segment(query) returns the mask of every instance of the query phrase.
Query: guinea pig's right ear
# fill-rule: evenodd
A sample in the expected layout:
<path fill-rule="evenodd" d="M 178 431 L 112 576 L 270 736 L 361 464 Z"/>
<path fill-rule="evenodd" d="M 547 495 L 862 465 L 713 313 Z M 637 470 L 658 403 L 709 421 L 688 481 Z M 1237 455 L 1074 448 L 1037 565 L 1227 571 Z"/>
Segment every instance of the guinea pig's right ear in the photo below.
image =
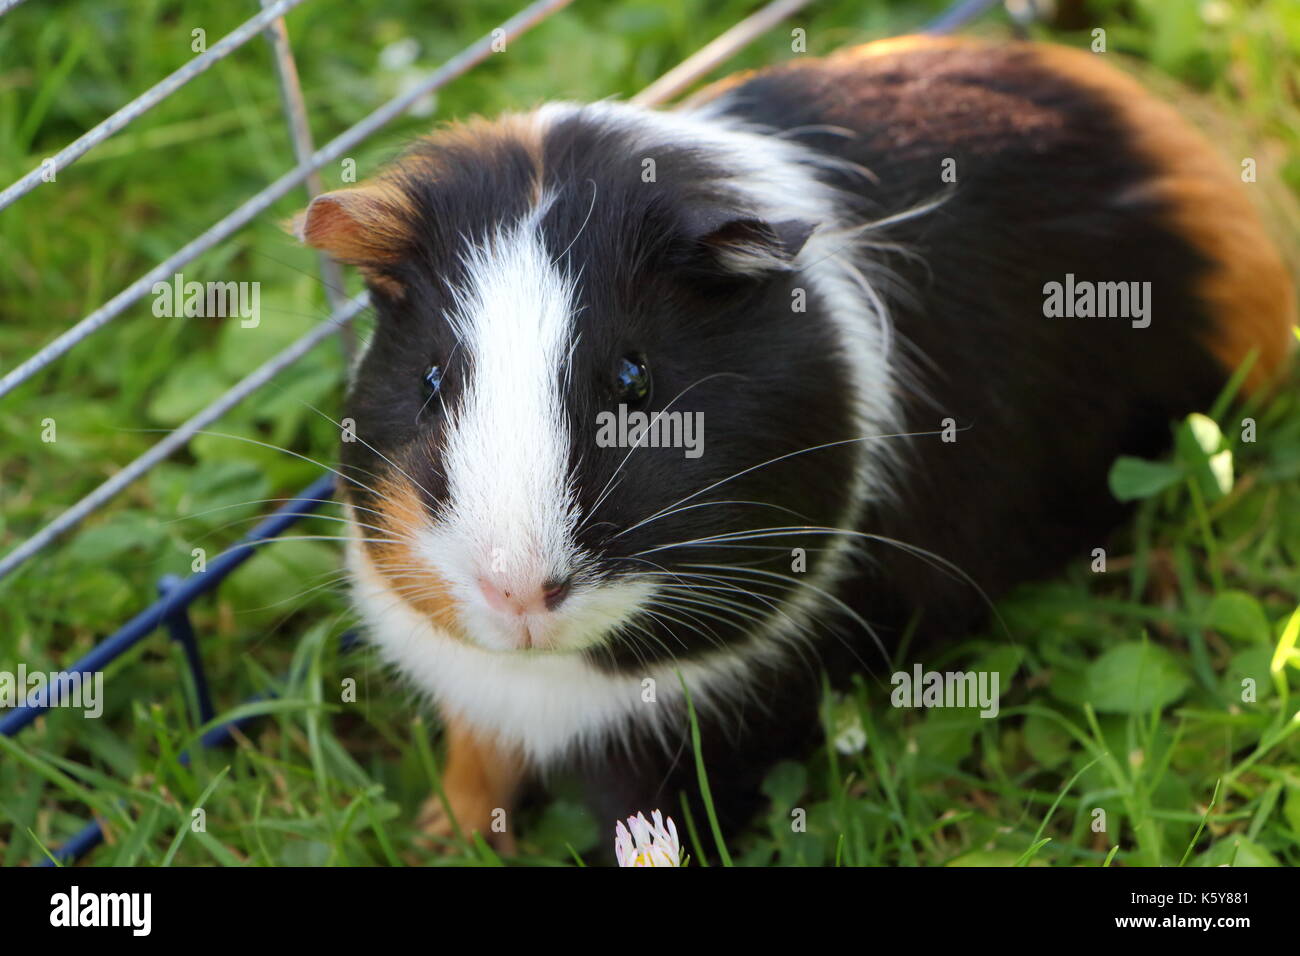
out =
<path fill-rule="evenodd" d="M 685 229 L 699 265 L 739 277 L 757 277 L 791 269 L 796 258 L 815 229 L 815 224 L 797 220 L 769 222 L 722 207 L 704 206 L 689 210 L 685 218 Z"/>
<path fill-rule="evenodd" d="M 325 252 L 338 261 L 359 267 L 370 283 L 390 294 L 401 296 L 401 287 L 388 270 L 402 258 L 410 239 L 409 203 L 401 191 L 390 184 L 374 183 L 322 194 L 287 224 L 288 231 L 305 244 Z"/>

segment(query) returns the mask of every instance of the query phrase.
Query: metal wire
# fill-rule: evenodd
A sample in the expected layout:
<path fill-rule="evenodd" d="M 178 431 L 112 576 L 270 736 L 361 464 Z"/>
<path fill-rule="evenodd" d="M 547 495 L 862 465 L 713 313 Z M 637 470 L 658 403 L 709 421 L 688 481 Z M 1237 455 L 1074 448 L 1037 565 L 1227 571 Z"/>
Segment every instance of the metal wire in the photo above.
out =
<path fill-rule="evenodd" d="M 1001 5 L 1004 0 L 960 0 L 934 19 L 924 27 L 922 32 L 933 34 L 942 34 L 949 33 L 971 22 L 993 7 Z"/>
<path fill-rule="evenodd" d="M 277 63 L 281 73 L 282 93 L 300 163 L 297 167 L 145 275 L 9 375 L 19 382 L 109 321 L 154 284 L 250 220 L 279 197 L 388 121 L 386 110 L 396 116 L 415 101 L 478 63 L 491 50 L 491 36 L 464 50 L 409 93 L 391 101 L 305 160 L 311 144 L 295 67 L 277 51 Z M 360 298 L 334 307 L 332 317 L 223 394 L 218 399 L 0 559 L 0 581 L 59 538 L 187 442 L 189 438 L 247 397 L 330 333 L 343 328 L 365 305 Z M 726 54 L 715 40 L 709 58 L 692 57 L 642 93 L 653 93 L 653 102 L 667 97 L 671 92 L 662 79 L 675 76 L 674 84 L 704 75 L 736 48 L 728 45 Z M 507 39 L 520 34 L 572 0 L 547 0 L 530 6 L 501 26 Z M 794 8 L 787 0 L 778 0 L 754 16 L 779 7 Z M 338 290 L 342 281 L 332 282 L 327 272 L 326 290 Z M 0 381 L 0 396 L 12 387 Z M 757 34 L 748 29 L 745 34 L 751 41 Z M 283 35 L 285 55 L 288 51 L 287 35 Z M 45 353 L 60 349 L 45 359 Z M 84 326 L 84 333 L 72 338 Z"/>
<path fill-rule="evenodd" d="M 218 419 L 308 352 L 318 343 L 337 331 L 369 305 L 369 293 L 362 293 L 345 304 L 343 308 L 249 374 L 215 401 L 199 412 L 56 518 L 27 540 L 0 559 L 0 580 L 65 532 L 75 526 L 189 441 L 194 435 Z"/>
<path fill-rule="evenodd" d="M 111 635 L 102 640 L 72 664 L 63 669 L 63 673 L 82 673 L 102 671 L 113 661 L 176 615 L 182 613 L 194 600 L 216 588 L 224 578 L 255 554 L 259 546 L 279 537 L 302 518 L 307 517 L 331 500 L 334 476 L 327 473 L 317 479 L 299 495 L 285 502 L 273 512 L 265 517 L 233 546 L 212 558 L 204 571 L 194 573 L 182 580 L 164 579 L 166 586 L 161 598 L 123 624 Z M 29 698 L 22 704 L 0 715 L 0 736 L 14 736 L 50 708 L 50 697 L 47 693 L 42 700 Z"/>
<path fill-rule="evenodd" d="M 0 397 L 120 314 L 157 281 L 168 279 L 177 269 L 243 226 L 298 184 L 307 183 L 309 193 L 321 189 L 317 171 L 405 111 L 419 99 L 472 68 L 490 54 L 496 38 L 490 34 L 452 58 L 409 91 L 388 101 L 321 149 L 312 152 L 303 99 L 282 18 L 273 17 L 272 35 L 284 104 L 299 165 L 281 177 L 100 307 L 0 380 Z M 325 284 L 334 308 L 331 317 L 248 376 L 0 560 L 0 580 L 97 510 L 204 428 L 262 386 L 332 332 L 341 330 L 369 303 L 366 295 L 341 303 L 341 275 L 327 272 Z M 777 22 L 807 5 L 810 0 L 775 0 L 724 33 L 634 97 L 634 102 L 653 106 L 680 92 Z M 572 0 L 538 0 L 497 28 L 508 42 L 568 4 Z M 998 0 L 963 0 L 929 25 L 930 32 L 946 32 L 994 5 Z M 302 0 L 261 0 L 268 4 L 262 14 L 286 10 Z"/>
<path fill-rule="evenodd" d="M 309 160 L 282 176 L 77 323 L 30 358 L 0 378 L 0 398 L 111 321 L 152 288 L 154 282 L 169 279 L 175 271 L 250 222 L 318 169 L 340 157 L 401 114 L 416 102 L 464 73 L 491 55 L 496 39 L 490 34 L 447 61 L 418 85 L 390 100 L 311 155 Z M 497 28 L 506 42 L 518 37 L 553 13 L 568 5 L 573 0 L 537 0 Z"/>
<path fill-rule="evenodd" d="M 56 172 L 66 168 L 91 149 L 106 140 L 254 37 L 270 23 L 305 0 L 275 0 L 277 1 L 221 39 L 206 52 L 196 57 L 91 129 L 0 193 L 0 211 L 42 183 L 48 170 Z"/>
<path fill-rule="evenodd" d="M 284 18 L 279 18 L 268 27 L 266 34 L 274 56 L 282 103 L 296 159 L 299 165 L 308 161 L 315 149 L 310 130 L 304 97 Z M 346 300 L 343 273 L 338 263 L 324 251 L 317 251 L 318 266 L 331 308 L 338 311 Z M 355 340 L 351 324 L 339 330 L 346 365 L 350 370 L 355 354 Z M 308 174 L 304 183 L 309 201 L 324 191 L 319 171 Z M 274 0 L 260 0 L 263 7 L 269 7 Z"/>
<path fill-rule="evenodd" d="M 650 106 L 661 104 L 681 92 L 781 21 L 809 5 L 812 0 L 775 0 L 739 22 L 631 98 L 632 103 Z"/>

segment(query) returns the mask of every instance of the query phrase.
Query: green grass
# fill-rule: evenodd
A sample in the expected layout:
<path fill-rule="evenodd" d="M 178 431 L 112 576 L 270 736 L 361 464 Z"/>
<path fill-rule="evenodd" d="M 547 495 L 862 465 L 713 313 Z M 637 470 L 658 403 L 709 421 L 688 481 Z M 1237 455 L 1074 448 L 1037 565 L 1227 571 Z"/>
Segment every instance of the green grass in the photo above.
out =
<path fill-rule="evenodd" d="M 927 668 L 997 669 L 1003 677 L 1002 720 L 979 720 L 972 712 L 895 710 L 876 686 L 825 703 L 832 734 L 858 724 L 867 744 L 846 754 L 833 747 L 775 770 L 766 784 L 773 808 L 728 849 L 735 864 L 1073 865 L 1300 864 L 1300 752 L 1295 635 L 1300 620 L 1300 379 L 1294 377 L 1267 406 L 1217 410 L 1236 481 L 1223 495 L 1182 474 L 1141 502 L 1133 524 L 1109 543 L 1105 574 L 1084 563 L 1000 602 L 1001 627 L 944 648 Z M 437 858 L 414 847 L 411 820 L 439 777 L 435 729 L 365 649 L 342 654 L 335 639 L 352 621 L 338 587 L 337 523 L 322 517 L 268 548 L 193 611 L 222 717 L 259 714 L 229 750 L 204 751 L 181 656 L 160 632 L 109 668 L 103 720 L 56 711 L 0 749 L 0 865 L 38 862 L 94 812 L 110 835 L 92 859 L 100 864 L 493 864 L 501 861 L 480 843 Z M 0 216 L 0 369 L 11 367 L 289 167 L 289 150 L 266 44 L 251 44 Z M 298 194 L 185 270 L 187 277 L 262 281 L 263 326 L 153 317 L 148 299 L 0 404 L 0 543 L 6 551 L 327 313 L 313 258 L 275 227 L 303 201 Z M 71 661 L 151 600 L 160 574 L 189 572 L 194 547 L 215 555 L 278 499 L 303 488 L 320 470 L 306 459 L 333 461 L 343 364 L 332 344 L 321 348 L 61 543 L 0 586 L 0 669 L 54 669 Z M 1110 48 L 1145 61 L 1144 76 L 1214 123 L 1229 149 L 1256 157 L 1278 233 L 1294 249 L 1300 176 L 1300 9 L 1290 0 L 1231 4 L 1095 1 L 1087 28 L 1036 34 L 1083 46 L 1092 24 L 1107 28 Z M 254 4 L 82 2 L 24 5 L 0 21 L 0 182 L 6 184 L 188 59 L 193 28 L 213 42 L 254 10 Z M 440 94 L 437 118 L 635 91 L 754 7 L 738 1 L 578 3 Z M 288 19 L 319 145 L 397 92 L 403 76 L 377 67 L 378 50 L 407 35 L 420 41 L 420 66 L 434 65 L 514 12 L 514 0 L 467 3 L 388 2 L 374 14 L 342 0 L 312 0 Z M 564 866 L 611 843 L 613 821 L 591 821 L 565 789 L 518 822 L 523 863 Z M 803 19 L 811 54 L 918 26 L 944 4 L 831 0 Z M 353 155 L 362 178 L 433 120 L 404 117 Z M 686 820 L 675 811 L 694 863 L 723 863 L 709 820 Z M 734 61 L 737 68 L 789 58 L 788 33 L 778 29 Z M 1240 441 L 1244 416 L 1256 418 L 1258 441 Z M 43 419 L 57 421 L 57 442 L 41 442 Z M 1255 679 L 1257 700 L 1242 701 L 1241 679 Z M 203 832 L 189 827 L 196 807 L 206 814 Z M 342 700 L 346 680 L 356 681 L 355 703 Z M 997 14 L 978 29 L 1006 30 Z M 274 701 L 240 704 L 270 690 Z"/>

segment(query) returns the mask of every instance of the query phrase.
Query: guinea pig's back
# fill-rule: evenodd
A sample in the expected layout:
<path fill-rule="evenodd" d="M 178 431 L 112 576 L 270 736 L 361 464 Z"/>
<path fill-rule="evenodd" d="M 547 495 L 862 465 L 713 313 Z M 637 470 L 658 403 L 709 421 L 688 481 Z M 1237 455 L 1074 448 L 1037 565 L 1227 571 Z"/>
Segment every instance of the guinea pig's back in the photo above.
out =
<path fill-rule="evenodd" d="M 1250 386 L 1267 382 L 1287 356 L 1296 298 L 1286 269 L 1236 173 L 1178 113 L 1097 55 L 1056 46 L 914 37 L 877 43 L 748 75 L 705 93 L 706 107 L 782 131 L 784 136 L 863 167 L 859 174 L 829 172 L 854 199 L 848 218 L 871 221 L 897 217 L 858 253 L 889 303 L 907 429 L 931 434 L 949 417 L 960 428 L 955 441 L 914 441 L 894 506 L 873 514 L 869 528 L 929 549 L 976 573 L 990 593 L 1043 572 L 1097 544 L 1123 513 L 1107 489 L 1106 473 L 1118 455 L 1158 456 L 1170 440 L 1169 420 L 1209 407 L 1234 369 L 1255 350 Z M 945 592 L 971 594 L 918 562 L 893 562 L 891 587 L 933 606 Z M 1134 293 L 1129 315 L 1079 315 L 1068 300 L 1077 288 L 1117 282 Z M 966 502 L 958 521 L 952 505 Z"/>
<path fill-rule="evenodd" d="M 1055 45 L 1016 42 L 990 43 L 967 38 L 914 36 L 877 42 L 739 77 L 705 91 L 703 98 L 718 96 L 726 113 L 785 132 L 808 146 L 859 164 L 869 173 L 853 185 L 871 219 L 892 216 L 947 194 L 944 211 L 890 237 L 908 243 L 937 272 L 947 260 L 957 266 L 1023 260 L 1048 280 L 1061 279 L 1042 258 L 1063 255 L 1077 276 L 1104 245 L 1103 265 L 1146 270 L 1146 281 L 1186 286 L 1194 304 L 1175 299 L 1160 311 L 1184 333 L 1194 331 L 1221 365 L 1233 371 L 1253 348 L 1261 352 L 1249 380 L 1257 385 L 1281 364 L 1288 351 L 1296 308 L 1293 282 L 1236 172 L 1179 113 L 1108 62 L 1106 56 Z M 1041 317 L 1041 282 L 1034 289 L 1032 317 Z"/>

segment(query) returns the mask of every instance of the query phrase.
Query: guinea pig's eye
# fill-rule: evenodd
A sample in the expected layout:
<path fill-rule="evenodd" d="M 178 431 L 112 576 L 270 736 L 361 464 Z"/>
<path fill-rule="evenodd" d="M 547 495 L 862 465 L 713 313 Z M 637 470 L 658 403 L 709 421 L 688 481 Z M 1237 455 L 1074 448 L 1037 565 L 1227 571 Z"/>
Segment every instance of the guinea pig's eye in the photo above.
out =
<path fill-rule="evenodd" d="M 629 355 L 621 358 L 616 362 L 613 388 L 616 400 L 626 405 L 637 405 L 646 401 L 650 395 L 651 385 L 650 373 L 643 356 L 638 355 Z"/>
<path fill-rule="evenodd" d="M 441 366 L 434 365 L 430 367 L 423 377 L 423 384 L 426 397 L 433 397 L 440 391 L 443 379 L 443 371 Z"/>

